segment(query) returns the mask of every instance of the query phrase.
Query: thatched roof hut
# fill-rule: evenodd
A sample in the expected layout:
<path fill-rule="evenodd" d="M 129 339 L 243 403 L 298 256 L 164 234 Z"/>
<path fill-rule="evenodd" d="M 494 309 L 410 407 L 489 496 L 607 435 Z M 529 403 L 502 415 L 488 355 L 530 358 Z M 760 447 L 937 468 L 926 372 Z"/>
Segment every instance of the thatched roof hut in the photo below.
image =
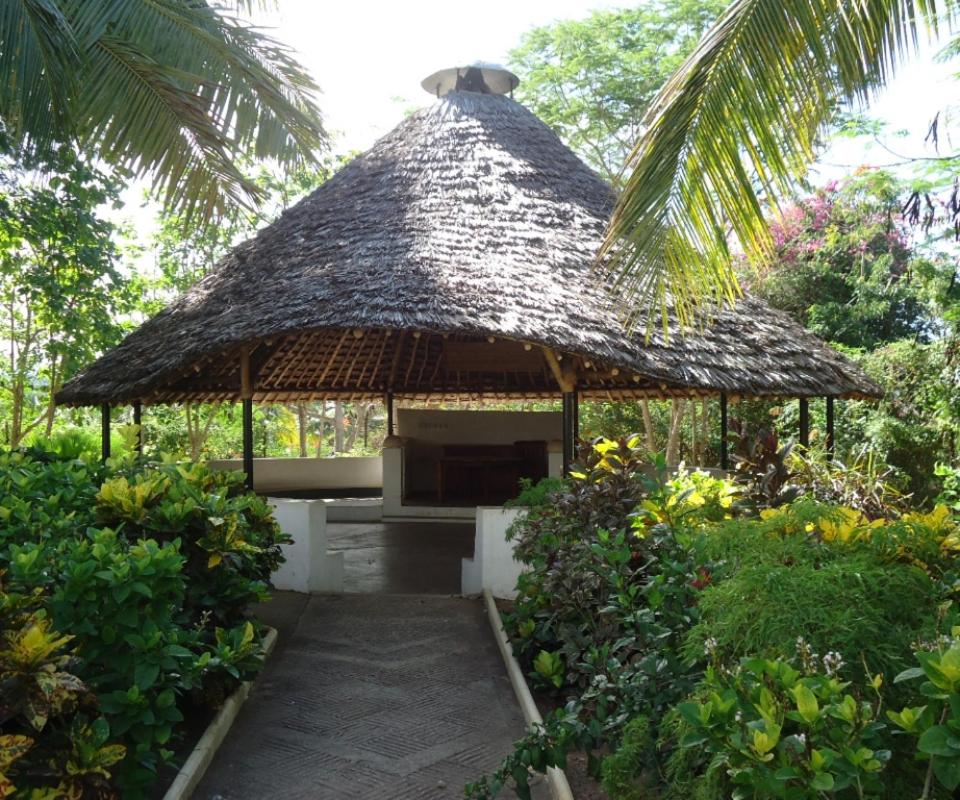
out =
<path fill-rule="evenodd" d="M 557 396 L 559 384 L 575 383 L 582 396 L 607 399 L 716 393 L 746 396 L 879 396 L 880 390 L 853 364 L 780 312 L 750 298 L 719 314 L 706 329 L 684 335 L 626 331 L 617 301 L 595 284 L 594 262 L 613 206 L 613 191 L 531 113 L 506 95 L 453 90 L 405 121 L 252 239 L 234 249 L 206 278 L 68 383 L 56 397 L 64 405 L 230 400 L 241 397 L 243 359 L 254 400 L 269 402 L 329 397 L 355 399 L 385 395 L 422 399 L 487 395 L 506 397 Z"/>

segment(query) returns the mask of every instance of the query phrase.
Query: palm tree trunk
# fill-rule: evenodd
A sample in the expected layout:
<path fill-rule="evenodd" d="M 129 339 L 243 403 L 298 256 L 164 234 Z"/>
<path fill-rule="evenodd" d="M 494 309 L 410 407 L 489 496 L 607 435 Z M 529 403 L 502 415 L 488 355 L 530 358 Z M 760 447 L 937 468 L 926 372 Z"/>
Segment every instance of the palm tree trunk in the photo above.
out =
<path fill-rule="evenodd" d="M 643 398 L 641 402 L 642 416 L 645 432 L 647 450 L 651 453 L 657 452 L 656 439 L 656 435 L 650 411 L 649 402 L 648 398 Z"/>
<path fill-rule="evenodd" d="M 344 413 L 342 404 L 339 400 L 334 403 L 334 453 L 340 453 L 344 451 Z"/>
<path fill-rule="evenodd" d="M 297 405 L 298 433 L 299 437 L 299 457 L 304 458 L 308 457 L 307 444 L 307 429 L 308 423 L 307 406 L 305 401 L 299 401 Z"/>
<path fill-rule="evenodd" d="M 679 449 L 681 434 L 683 414 L 686 400 L 680 398 L 675 398 L 672 402 L 671 424 L 667 446 L 666 457 L 667 464 L 672 467 L 679 463 Z"/>

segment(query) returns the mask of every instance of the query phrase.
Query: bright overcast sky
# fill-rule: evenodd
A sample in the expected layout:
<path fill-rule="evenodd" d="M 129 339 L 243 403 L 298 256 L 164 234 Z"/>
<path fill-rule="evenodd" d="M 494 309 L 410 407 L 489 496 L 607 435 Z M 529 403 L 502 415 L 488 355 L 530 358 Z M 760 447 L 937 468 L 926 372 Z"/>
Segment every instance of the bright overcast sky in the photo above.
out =
<path fill-rule="evenodd" d="M 502 63 L 526 30 L 555 20 L 584 17 L 592 10 L 622 5 L 588 0 L 487 0 L 476 4 L 422 0 L 411 2 L 385 2 L 381 0 L 340 0 L 334 4 L 315 0 L 279 0 L 280 12 L 259 15 L 257 19 L 277 39 L 294 48 L 323 91 L 320 101 L 329 129 L 340 134 L 336 150 L 365 149 L 402 119 L 406 109 L 430 103 L 430 96 L 419 86 L 422 79 L 439 69 L 464 65 L 478 60 Z"/>
<path fill-rule="evenodd" d="M 594 9 L 620 7 L 625 4 L 584 0 L 486 0 L 481 3 L 456 3 L 427 0 L 388 3 L 383 0 L 342 0 L 332 3 L 310 0 L 279 0 L 279 11 L 260 15 L 256 20 L 276 38 L 294 48 L 323 91 L 320 101 L 330 131 L 338 134 L 335 150 L 365 149 L 402 119 L 405 110 L 431 102 L 418 83 L 435 70 L 483 60 L 503 63 L 526 30 L 558 19 L 581 18 Z M 923 131 L 928 121 L 951 100 L 960 85 L 950 75 L 958 67 L 933 64 L 932 48 L 925 57 L 905 68 L 896 82 L 874 105 L 871 114 L 889 120 L 894 128 L 909 128 L 914 135 L 902 145 L 909 154 L 920 154 Z M 888 163 L 892 158 L 876 147 L 864 152 L 862 142 L 837 145 L 822 160 L 847 166 Z M 824 175 L 834 170 L 824 165 Z"/>

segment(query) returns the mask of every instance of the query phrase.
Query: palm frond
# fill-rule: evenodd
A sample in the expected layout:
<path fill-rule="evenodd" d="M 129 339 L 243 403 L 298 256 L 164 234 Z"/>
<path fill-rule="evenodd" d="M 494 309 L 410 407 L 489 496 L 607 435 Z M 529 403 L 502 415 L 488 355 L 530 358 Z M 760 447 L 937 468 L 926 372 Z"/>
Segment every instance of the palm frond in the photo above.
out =
<path fill-rule="evenodd" d="M 139 175 L 153 173 L 155 189 L 161 191 L 168 206 L 175 206 L 189 219 L 198 214 L 212 218 L 222 211 L 224 202 L 247 202 L 255 193 L 255 188 L 247 183 L 230 156 L 234 146 L 211 119 L 209 105 L 202 97 L 183 88 L 185 76 L 144 56 L 141 50 L 120 39 L 104 34 L 88 54 L 88 80 L 78 99 L 75 115 L 82 135 L 96 140 L 99 149 L 116 162 L 133 166 Z M 97 109 L 96 115 L 83 116 L 83 109 Z M 210 193 L 207 184 L 219 185 L 220 191 Z"/>
<path fill-rule="evenodd" d="M 75 86 L 75 76 L 80 60 L 79 48 L 70 22 L 54 0 L 9 0 L 0 4 L 0 88 L 0 116 L 9 132 L 40 145 L 48 144 L 52 138 L 53 126 L 66 127 L 65 111 L 70 92 Z"/>
<path fill-rule="evenodd" d="M 953 23 L 958 10 L 954 0 L 735 0 L 661 92 L 646 117 L 645 130 L 628 163 L 629 175 L 610 226 L 604 252 L 606 273 L 613 288 L 632 304 L 634 321 L 657 322 L 670 304 L 685 325 L 693 323 L 699 311 L 732 301 L 740 291 L 731 261 L 731 238 L 755 264 L 770 250 L 762 198 L 772 202 L 790 193 L 815 157 L 818 140 L 838 101 L 868 98 L 891 78 L 901 60 L 915 52 L 921 31 L 935 33 L 938 25 Z"/>
<path fill-rule="evenodd" d="M 192 0 L 5 0 L 0 6 L 0 67 L 18 79 L 0 91 L 0 121 L 23 139 L 78 138 L 80 146 L 94 148 L 108 160 L 153 178 L 155 188 L 184 221 L 212 221 L 230 202 L 250 205 L 257 189 L 244 179 L 236 164 L 243 158 L 271 159 L 291 171 L 316 158 L 326 141 L 315 98 L 317 88 L 288 49 L 230 14 L 272 5 L 273 0 L 236 0 L 231 4 Z"/>

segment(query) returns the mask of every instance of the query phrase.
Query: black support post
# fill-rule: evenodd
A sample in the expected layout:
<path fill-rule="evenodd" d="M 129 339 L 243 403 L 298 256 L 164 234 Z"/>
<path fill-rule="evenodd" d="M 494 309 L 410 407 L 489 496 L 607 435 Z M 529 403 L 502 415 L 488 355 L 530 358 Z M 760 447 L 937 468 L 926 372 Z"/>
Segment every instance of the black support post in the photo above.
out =
<path fill-rule="evenodd" d="M 253 449 L 253 398 L 243 398 L 242 403 L 243 470 L 245 475 L 245 485 L 248 491 L 253 491 L 254 486 L 253 461 L 254 456 Z"/>
<path fill-rule="evenodd" d="M 832 459 L 835 454 L 835 402 L 833 397 L 826 397 L 826 448 L 828 456 Z"/>
<path fill-rule="evenodd" d="M 809 433 L 810 429 L 809 420 L 809 401 L 805 398 L 799 398 L 799 443 L 805 449 L 809 447 Z"/>
<path fill-rule="evenodd" d="M 394 400 L 392 392 L 387 392 L 385 401 L 387 418 L 387 436 L 394 436 Z"/>
<path fill-rule="evenodd" d="M 133 422 L 137 429 L 136 440 L 136 451 L 139 456 L 143 456 L 144 441 L 144 437 L 142 425 L 142 405 L 140 399 L 133 402 Z"/>
<path fill-rule="evenodd" d="M 111 430 L 110 426 L 111 422 L 111 409 L 109 404 L 106 403 L 101 405 L 101 457 L 104 462 L 111 457 L 111 444 L 110 440 Z"/>
<path fill-rule="evenodd" d="M 578 400 L 576 390 L 562 393 L 562 438 L 563 472 L 565 477 L 568 473 L 576 455 L 576 442 L 578 423 Z"/>
<path fill-rule="evenodd" d="M 240 351 L 240 396 L 242 403 L 242 441 L 243 469 L 245 476 L 245 486 L 248 491 L 253 491 L 254 485 L 253 420 L 253 397 L 255 377 L 251 369 L 250 350 L 245 347 Z"/>
<path fill-rule="evenodd" d="M 728 401 L 726 393 L 720 394 L 720 426 L 721 430 L 720 437 L 720 468 L 725 471 L 729 469 L 728 438 L 728 428 L 729 424 L 728 417 Z"/>

